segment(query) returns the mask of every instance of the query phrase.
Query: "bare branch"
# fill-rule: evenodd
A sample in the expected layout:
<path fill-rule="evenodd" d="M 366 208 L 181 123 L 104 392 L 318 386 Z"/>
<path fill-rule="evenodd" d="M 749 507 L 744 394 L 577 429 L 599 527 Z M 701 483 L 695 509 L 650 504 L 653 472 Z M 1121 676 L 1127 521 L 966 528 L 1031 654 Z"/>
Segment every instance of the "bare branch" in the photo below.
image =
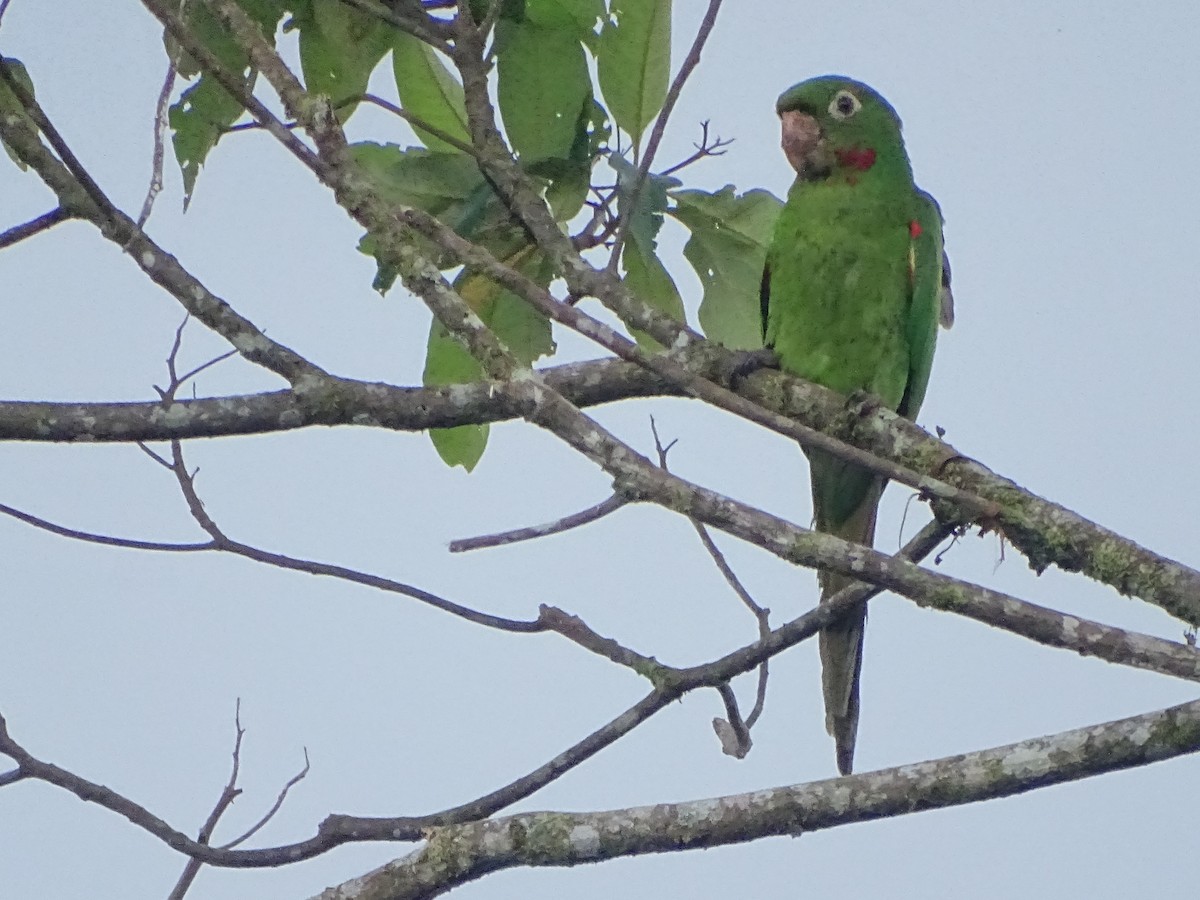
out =
<path fill-rule="evenodd" d="M 116 537 L 83 531 L 62 526 L 7 505 L 0 502 L 0 513 L 9 516 L 41 530 L 74 540 L 119 548 L 169 552 L 187 552 L 214 550 L 217 545 L 212 541 L 189 543 L 178 543 L 146 541 Z"/>
<path fill-rule="evenodd" d="M 171 57 L 156 104 L 153 131 L 152 167 L 150 183 L 140 212 L 136 221 L 138 227 L 143 228 L 151 214 L 155 200 L 162 189 L 165 152 L 165 137 L 168 126 L 169 104 L 177 76 L 177 58 Z"/>
<path fill-rule="evenodd" d="M 552 522 L 493 534 L 454 540 L 449 543 L 450 552 L 455 553 L 512 544 L 560 533 L 594 522 L 624 507 L 630 501 L 616 494 L 586 509 L 566 516 Z"/>
<path fill-rule="evenodd" d="M 717 137 L 710 144 L 709 137 L 709 121 L 701 122 L 702 133 L 701 142 L 693 144 L 697 151 L 680 162 L 662 171 L 659 175 L 668 176 L 684 169 L 705 158 L 724 155 L 727 147 L 734 143 L 733 139 L 722 139 Z"/>
<path fill-rule="evenodd" d="M 555 607 L 543 605 L 539 608 L 538 622 L 547 629 L 560 634 L 592 652 L 620 665 L 633 670 L 650 679 L 656 686 L 671 676 L 672 669 L 660 663 L 653 657 L 645 656 L 627 648 L 612 639 L 601 636 L 578 617 L 566 613 Z"/>
<path fill-rule="evenodd" d="M 232 755 L 232 766 L 230 775 L 213 809 L 197 834 L 198 843 L 209 844 L 213 833 L 221 817 L 242 791 L 237 787 L 240 767 L 240 753 L 245 731 L 240 722 L 240 698 L 235 705 L 235 740 Z M 189 858 L 176 884 L 168 896 L 167 900 L 181 900 L 194 881 L 202 866 L 200 861 Z"/>
<path fill-rule="evenodd" d="M 284 784 L 272 805 L 262 817 L 244 833 L 233 840 L 223 845 L 221 849 L 231 849 L 246 841 L 270 822 L 283 806 L 291 789 L 306 777 L 310 770 L 310 763 L 306 747 L 304 753 L 304 766 Z"/>
<path fill-rule="evenodd" d="M 478 158 L 478 152 L 474 147 L 421 118 L 407 111 L 385 99 L 370 93 L 366 93 L 355 99 L 370 103 L 404 120 L 414 127 L 433 135 L 467 155 Z M 354 101 L 343 101 L 347 103 Z"/>
<path fill-rule="evenodd" d="M 48 230 L 54 226 L 73 217 L 64 207 L 61 206 L 25 223 L 9 228 L 0 234 L 0 250 L 7 248 L 25 239 L 36 235 Z"/>

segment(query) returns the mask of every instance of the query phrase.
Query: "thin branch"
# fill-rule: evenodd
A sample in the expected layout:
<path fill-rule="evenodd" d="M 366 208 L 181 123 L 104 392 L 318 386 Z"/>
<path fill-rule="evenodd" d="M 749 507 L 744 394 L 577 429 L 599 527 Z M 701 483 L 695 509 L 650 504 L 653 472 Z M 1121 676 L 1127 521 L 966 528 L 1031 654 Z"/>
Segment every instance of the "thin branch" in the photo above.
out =
<path fill-rule="evenodd" d="M 443 52 L 449 52 L 449 46 L 445 38 L 447 31 L 445 23 L 427 15 L 422 19 L 405 15 L 399 8 L 392 8 L 374 0 L 340 0 L 344 4 L 373 17 L 417 38 Z"/>
<path fill-rule="evenodd" d="M 557 608 L 543 604 L 539 609 L 538 622 L 547 630 L 553 631 L 569 639 L 580 646 L 617 664 L 630 669 L 647 678 L 657 685 L 669 677 L 674 670 L 660 663 L 653 657 L 643 655 L 623 646 L 613 639 L 601 636 L 578 617 L 568 614 Z"/>
<path fill-rule="evenodd" d="M 728 682 L 717 687 L 726 708 L 728 719 L 713 718 L 712 724 L 726 753 L 740 759 L 747 755 L 751 747 L 750 730 L 764 709 L 769 672 L 768 660 L 764 660 L 759 667 L 755 704 L 750 715 L 743 720 L 732 687 Z M 760 640 L 766 638 L 770 632 L 770 611 L 756 602 L 737 576 L 703 524 L 693 519 L 689 519 L 710 557 L 735 594 L 756 618 Z M 655 421 L 652 416 L 650 422 L 660 468 L 668 470 L 667 456 L 675 441 L 663 446 Z"/>
<path fill-rule="evenodd" d="M 726 718 L 714 717 L 711 724 L 720 741 L 723 753 L 738 759 L 744 758 L 753 746 L 748 723 L 742 719 L 735 694 L 730 684 L 727 682 L 717 685 L 716 689 L 725 706 Z"/>
<path fill-rule="evenodd" d="M 177 54 L 172 54 L 156 104 L 153 133 L 152 169 L 150 183 L 140 212 L 136 221 L 139 228 L 143 228 L 152 212 L 154 203 L 163 186 L 163 173 L 165 153 L 165 138 L 168 126 L 169 105 L 177 75 Z"/>
<path fill-rule="evenodd" d="M 215 543 L 211 541 L 188 543 L 178 543 L 146 541 L 116 537 L 83 531 L 62 526 L 7 505 L 0 502 L 0 513 L 11 517 L 44 531 L 74 540 L 118 548 L 170 552 L 185 552 L 206 551 L 216 549 Z"/>
<path fill-rule="evenodd" d="M 657 116 L 637 171 L 636 179 L 631 190 L 627 208 L 631 210 L 635 209 L 639 198 L 642 193 L 659 146 L 663 138 L 669 118 L 687 80 L 699 62 L 705 44 L 715 24 L 723 0 L 709 0 L 709 5 L 691 46 L 665 97 L 663 105 Z M 633 218 L 630 214 L 624 218 L 619 227 L 613 245 L 607 269 L 610 274 L 616 274 L 621 251 L 629 232 Z"/>
<path fill-rule="evenodd" d="M 260 819 L 245 832 L 233 840 L 221 846 L 221 849 L 232 849 L 249 839 L 271 821 L 283 806 L 291 789 L 306 777 L 310 770 L 310 763 L 307 748 L 304 748 L 304 766 L 284 784 L 272 805 Z"/>
<path fill-rule="evenodd" d="M 700 142 L 692 145 L 697 148 L 695 152 L 680 162 L 662 171 L 659 176 L 670 176 L 684 169 L 705 158 L 724 155 L 727 147 L 734 143 L 733 139 L 722 139 L 718 137 L 709 144 L 709 121 L 701 122 L 702 137 Z"/>
<path fill-rule="evenodd" d="M 449 551 L 455 553 L 507 545 L 561 533 L 596 521 L 626 506 L 630 502 L 625 498 L 617 495 L 613 495 L 588 508 L 548 523 L 497 533 L 450 541 Z"/>
<path fill-rule="evenodd" d="M 74 154 L 65 140 L 51 122 L 32 94 L 13 76 L 6 66 L 0 66 L 0 79 L 14 95 L 29 119 L 45 137 L 57 154 L 62 166 L 70 173 L 75 183 L 92 201 L 101 210 L 112 210 L 113 205 Z M 24 123 L 17 119 L 10 119 L 6 124 L 19 131 Z M 6 143 L 12 147 L 12 140 L 5 134 Z M 60 195 L 63 206 L 70 206 Z M 20 148 L 15 146 L 18 157 L 21 157 Z M 30 163 L 22 157 L 22 162 Z"/>
<path fill-rule="evenodd" d="M 433 135 L 463 153 L 478 159 L 480 154 L 474 147 L 423 119 L 407 111 L 385 99 L 370 93 L 366 93 L 354 99 L 360 101 L 371 103 L 404 120 L 415 128 Z"/>
<path fill-rule="evenodd" d="M 59 207 L 20 225 L 14 226 L 0 233 L 0 251 L 27 238 L 35 236 L 72 217 L 71 213 L 63 207 Z"/>
<path fill-rule="evenodd" d="M 475 624 L 511 633 L 532 633 L 544 630 L 544 626 L 538 621 L 517 620 L 488 614 L 446 599 L 414 586 L 340 566 L 292 557 L 260 549 L 233 539 L 226 535 L 207 512 L 195 488 L 195 473 L 187 470 L 180 442 L 172 441 L 172 470 L 191 514 L 197 523 L 212 539 L 212 549 L 230 553 L 270 566 L 315 575 L 327 576 L 391 593 L 406 596 Z"/>
<path fill-rule="evenodd" d="M 232 755 L 232 766 L 230 775 L 217 801 L 205 822 L 198 831 L 197 842 L 209 845 L 213 833 L 221 817 L 242 792 L 237 786 L 240 768 L 240 753 L 245 731 L 240 722 L 240 698 L 235 706 L 235 740 Z M 203 864 L 194 858 L 189 858 L 176 884 L 168 896 L 167 900 L 181 900 L 193 883 Z"/>

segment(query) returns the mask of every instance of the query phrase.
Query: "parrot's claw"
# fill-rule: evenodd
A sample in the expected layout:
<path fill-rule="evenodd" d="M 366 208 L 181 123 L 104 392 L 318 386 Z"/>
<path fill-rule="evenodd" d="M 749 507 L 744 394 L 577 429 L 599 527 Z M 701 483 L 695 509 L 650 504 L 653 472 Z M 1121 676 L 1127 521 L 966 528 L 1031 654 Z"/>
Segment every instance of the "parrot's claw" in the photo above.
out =
<path fill-rule="evenodd" d="M 848 396 L 846 404 L 847 410 L 856 416 L 862 418 L 867 418 L 884 406 L 883 402 L 876 396 L 864 390 L 858 390 L 853 392 Z"/>
<path fill-rule="evenodd" d="M 779 369 L 779 359 L 771 348 L 762 348 L 754 350 L 733 351 L 730 360 L 724 368 L 725 381 L 732 390 L 737 390 L 741 381 L 755 372 L 764 369 Z"/>

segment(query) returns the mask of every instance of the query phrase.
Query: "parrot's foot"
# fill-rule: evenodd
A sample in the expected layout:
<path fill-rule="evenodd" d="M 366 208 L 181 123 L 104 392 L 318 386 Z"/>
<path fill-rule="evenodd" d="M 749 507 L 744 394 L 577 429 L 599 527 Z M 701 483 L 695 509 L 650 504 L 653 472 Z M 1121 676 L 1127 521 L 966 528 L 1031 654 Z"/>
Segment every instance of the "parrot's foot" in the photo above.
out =
<path fill-rule="evenodd" d="M 860 418 L 867 418 L 885 406 L 882 400 L 873 394 L 863 390 L 858 390 L 851 393 L 847 398 L 846 407 L 848 411 Z"/>
<path fill-rule="evenodd" d="M 733 351 L 729 362 L 723 369 L 724 380 L 732 390 L 737 390 L 741 381 L 755 372 L 764 369 L 779 369 L 779 361 L 774 351 L 768 348 L 762 348 L 755 350 Z"/>

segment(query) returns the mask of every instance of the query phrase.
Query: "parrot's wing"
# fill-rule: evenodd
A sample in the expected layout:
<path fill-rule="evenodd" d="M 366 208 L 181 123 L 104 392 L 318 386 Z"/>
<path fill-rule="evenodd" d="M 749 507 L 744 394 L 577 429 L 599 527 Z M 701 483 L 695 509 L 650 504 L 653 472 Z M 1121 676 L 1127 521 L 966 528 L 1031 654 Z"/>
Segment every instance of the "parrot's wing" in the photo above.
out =
<path fill-rule="evenodd" d="M 769 263 L 765 263 L 762 275 L 760 287 L 760 297 L 761 327 L 763 339 L 765 345 L 767 334 L 767 328 L 770 293 L 770 270 Z"/>
<path fill-rule="evenodd" d="M 948 329 L 954 325 L 954 300 L 951 287 L 951 265 L 947 254 L 943 249 L 942 262 L 942 281 L 940 293 L 940 309 L 939 322 L 942 327 Z"/>
<path fill-rule="evenodd" d="M 933 197 L 919 189 L 915 195 L 915 215 L 910 247 L 910 270 L 912 289 L 907 321 L 907 333 L 910 359 L 908 378 L 898 412 L 909 419 L 915 419 L 925 396 L 930 376 L 939 322 L 948 327 L 953 318 L 952 298 L 949 292 L 949 264 L 943 248 L 942 219 L 940 209 Z"/>

